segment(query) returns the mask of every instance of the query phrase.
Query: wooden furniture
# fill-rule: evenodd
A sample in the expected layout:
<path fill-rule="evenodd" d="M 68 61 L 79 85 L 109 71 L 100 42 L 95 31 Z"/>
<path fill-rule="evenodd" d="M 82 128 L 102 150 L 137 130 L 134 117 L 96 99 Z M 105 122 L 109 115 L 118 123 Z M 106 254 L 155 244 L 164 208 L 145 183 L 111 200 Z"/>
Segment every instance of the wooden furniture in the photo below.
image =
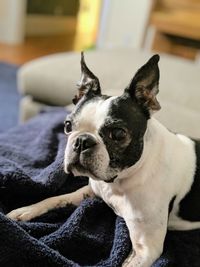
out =
<path fill-rule="evenodd" d="M 150 17 L 150 25 L 155 28 L 155 34 L 153 39 L 152 48 L 154 50 L 165 52 L 185 57 L 185 58 L 194 59 L 196 58 L 200 50 L 200 0 L 157 0 L 155 5 Z"/>

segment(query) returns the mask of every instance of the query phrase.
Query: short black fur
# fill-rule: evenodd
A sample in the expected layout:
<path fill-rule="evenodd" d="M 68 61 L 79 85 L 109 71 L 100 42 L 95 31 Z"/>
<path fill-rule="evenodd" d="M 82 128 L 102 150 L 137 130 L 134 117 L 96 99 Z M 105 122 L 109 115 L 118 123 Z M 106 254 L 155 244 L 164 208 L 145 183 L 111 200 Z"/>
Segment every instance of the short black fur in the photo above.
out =
<path fill-rule="evenodd" d="M 110 157 L 110 167 L 114 168 L 118 168 L 122 170 L 133 165 L 140 159 L 143 149 L 143 139 L 147 126 L 147 122 L 149 118 L 149 115 L 145 113 L 143 109 L 132 99 L 128 93 L 124 93 L 121 97 L 116 98 L 112 103 L 108 116 L 109 123 L 108 125 L 105 123 L 100 130 L 100 134 L 105 144 Z M 129 136 L 128 140 L 124 143 L 111 140 L 108 135 L 109 127 L 121 127 L 126 128 Z"/>
<path fill-rule="evenodd" d="M 188 194 L 184 197 L 180 203 L 179 210 L 179 214 L 178 214 L 182 219 L 194 222 L 195 221 L 200 221 L 200 140 L 198 141 L 193 141 L 195 142 L 196 162 L 196 170 L 193 183 L 191 189 Z"/>

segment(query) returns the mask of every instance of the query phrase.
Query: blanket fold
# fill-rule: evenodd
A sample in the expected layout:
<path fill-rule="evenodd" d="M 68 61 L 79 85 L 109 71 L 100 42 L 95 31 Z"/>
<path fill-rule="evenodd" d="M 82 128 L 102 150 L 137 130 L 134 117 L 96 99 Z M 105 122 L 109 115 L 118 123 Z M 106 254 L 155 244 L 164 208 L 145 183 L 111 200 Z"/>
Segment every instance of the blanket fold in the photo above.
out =
<path fill-rule="evenodd" d="M 62 266 L 77 267 L 85 266 L 108 267 L 120 267 L 131 250 L 131 245 L 127 228 L 123 219 L 115 215 L 111 209 L 99 198 L 90 198 L 83 200 L 78 208 L 70 204 L 63 208 L 53 210 L 29 222 L 14 222 L 4 215 L 13 209 L 37 202 L 48 197 L 74 191 L 88 183 L 88 177 L 74 177 L 63 172 L 63 162 L 64 152 L 67 140 L 63 132 L 63 122 L 67 113 L 63 109 L 42 114 L 25 124 L 0 134 L 0 267 L 27 267 L 31 266 L 52 267 Z M 163 255 L 152 265 L 156 267 L 200 267 L 200 230 L 185 232 L 167 232 Z"/>

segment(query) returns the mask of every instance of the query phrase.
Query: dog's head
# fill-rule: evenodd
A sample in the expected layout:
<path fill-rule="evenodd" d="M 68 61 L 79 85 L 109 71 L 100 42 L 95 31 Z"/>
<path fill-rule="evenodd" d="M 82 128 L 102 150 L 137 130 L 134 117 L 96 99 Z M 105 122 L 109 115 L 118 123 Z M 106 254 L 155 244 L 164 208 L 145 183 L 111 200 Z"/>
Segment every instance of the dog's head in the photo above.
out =
<path fill-rule="evenodd" d="M 99 80 L 88 68 L 85 63 L 83 54 L 82 52 L 81 63 L 81 69 L 82 73 L 80 81 L 78 84 L 79 90 L 79 94 L 72 100 L 76 105 L 74 110 L 67 118 L 65 122 L 65 132 L 68 136 L 68 141 L 65 153 L 64 165 L 67 172 L 71 172 L 75 175 L 81 175 L 88 176 L 97 180 L 102 180 L 106 182 L 112 182 L 116 177 L 120 176 L 120 173 L 138 162 L 142 154 L 144 145 L 144 137 L 147 126 L 147 122 L 150 117 L 152 112 L 161 109 L 156 97 L 158 92 L 159 74 L 159 70 L 158 66 L 159 56 L 155 55 L 143 66 L 137 72 L 121 96 L 113 97 L 102 95 Z"/>

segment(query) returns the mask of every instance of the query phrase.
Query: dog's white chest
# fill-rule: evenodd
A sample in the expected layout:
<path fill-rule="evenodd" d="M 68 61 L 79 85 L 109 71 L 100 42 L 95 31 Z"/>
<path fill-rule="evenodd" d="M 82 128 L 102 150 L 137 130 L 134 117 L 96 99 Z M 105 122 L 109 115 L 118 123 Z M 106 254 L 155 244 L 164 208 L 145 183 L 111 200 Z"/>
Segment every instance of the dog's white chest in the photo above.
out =
<path fill-rule="evenodd" d="M 95 194 L 96 195 L 100 197 L 113 209 L 116 214 L 122 217 L 123 217 L 123 213 L 125 212 L 124 206 L 125 207 L 126 198 L 124 193 L 117 187 L 113 185 L 109 184 L 106 183 L 102 181 L 98 182 L 91 179 L 90 180 L 90 184 Z M 132 207 L 127 207 L 130 205 L 126 205 L 126 211 L 127 209 Z"/>

